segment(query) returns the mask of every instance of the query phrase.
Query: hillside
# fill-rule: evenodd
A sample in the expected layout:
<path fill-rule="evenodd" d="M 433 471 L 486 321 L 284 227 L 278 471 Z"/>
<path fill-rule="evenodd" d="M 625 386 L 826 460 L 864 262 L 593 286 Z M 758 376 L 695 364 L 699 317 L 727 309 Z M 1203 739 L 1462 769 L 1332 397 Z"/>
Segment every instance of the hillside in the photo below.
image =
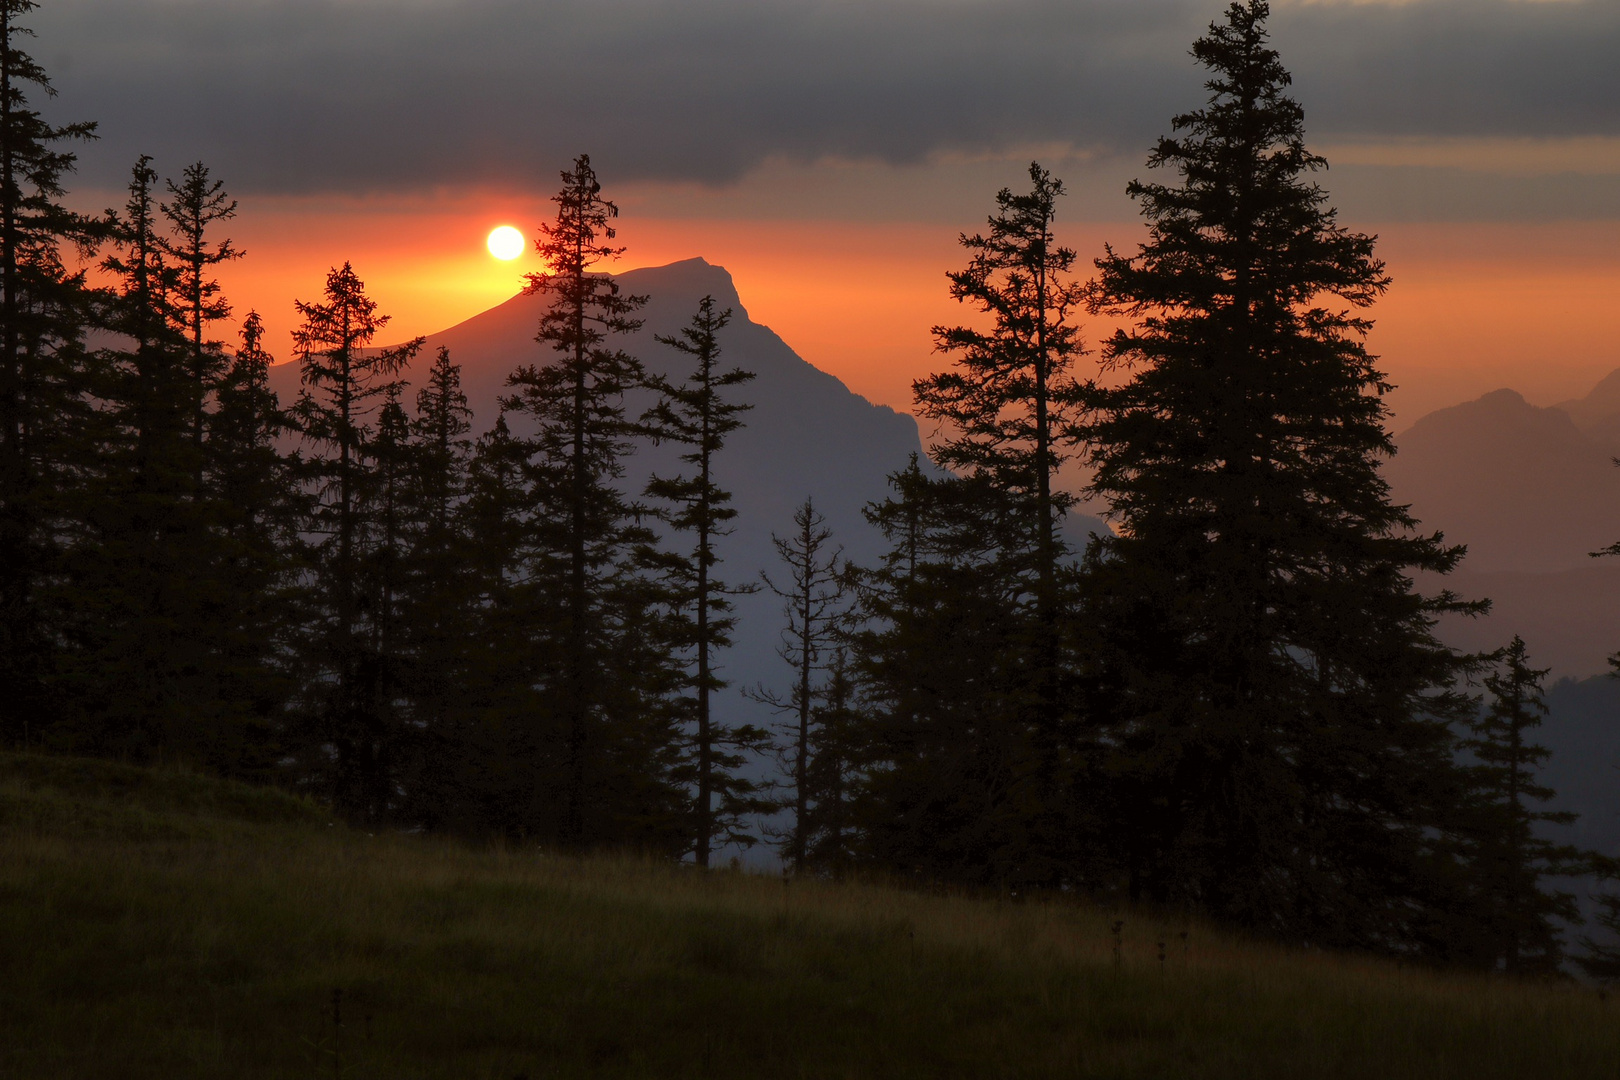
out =
<path fill-rule="evenodd" d="M 330 823 L 316 806 L 273 792 L 101 763 L 5 756 L 0 765 L 0 1077 L 461 1077 L 1210 1077 L 1610 1077 L 1620 1053 L 1616 1006 L 1589 990 L 1430 974 L 1385 963 L 1243 943 L 1196 925 L 1126 912 L 1118 964 L 1109 928 L 1116 913 L 1065 903 L 1013 903 L 723 872 L 708 874 L 625 859 L 568 860 L 521 848 L 485 852 L 418 837 L 367 834 Z"/>

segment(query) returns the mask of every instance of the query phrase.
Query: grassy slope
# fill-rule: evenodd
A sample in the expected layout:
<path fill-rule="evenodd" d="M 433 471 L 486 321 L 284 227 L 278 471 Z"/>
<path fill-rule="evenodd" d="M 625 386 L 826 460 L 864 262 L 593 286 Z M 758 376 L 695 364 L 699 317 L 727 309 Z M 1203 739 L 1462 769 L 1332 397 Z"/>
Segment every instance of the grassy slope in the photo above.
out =
<path fill-rule="evenodd" d="M 1619 1006 L 1578 988 L 1447 977 L 1374 962 L 1239 943 L 1194 926 L 1184 953 L 1176 926 L 1128 916 L 1122 966 L 1114 966 L 1108 912 L 1060 904 L 1009 904 L 723 873 L 707 875 L 628 860 L 563 861 L 526 852 L 484 852 L 418 838 L 368 835 L 330 824 L 318 808 L 276 793 L 110 765 L 0 756 L 0 1078 L 27 1077 L 725 1077 L 1613 1077 L 1620 1052 Z M 333 1023 L 333 989 L 341 989 L 341 1028 Z"/>

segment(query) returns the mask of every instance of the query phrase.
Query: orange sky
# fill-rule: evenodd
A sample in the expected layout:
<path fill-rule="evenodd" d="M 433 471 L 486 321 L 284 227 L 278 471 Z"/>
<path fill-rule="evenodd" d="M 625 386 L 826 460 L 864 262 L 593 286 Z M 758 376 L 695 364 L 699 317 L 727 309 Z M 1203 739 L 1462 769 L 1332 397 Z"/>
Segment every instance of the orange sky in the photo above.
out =
<path fill-rule="evenodd" d="M 1508 385 L 1543 405 L 1578 395 L 1620 364 L 1620 221 L 1555 224 L 1352 224 L 1379 233 L 1395 286 L 1374 312 L 1379 324 L 1371 343 L 1400 387 L 1392 400 L 1399 429 L 1426 412 Z M 629 250 L 618 268 L 653 265 L 699 255 L 730 270 L 751 317 L 774 328 L 800 354 L 874 401 L 908 409 L 911 380 L 934 369 L 929 327 L 962 317 L 945 293 L 944 271 L 961 263 L 954 231 L 977 226 L 979 218 L 952 224 L 638 215 L 627 205 L 619 237 Z M 317 298 L 326 268 L 348 259 L 393 321 L 389 337 L 399 339 L 442 329 L 510 297 L 533 258 L 501 263 L 485 252 L 484 237 L 496 224 L 513 223 L 529 235 L 551 208 L 543 196 L 443 195 L 404 199 L 260 199 L 247 202 L 229 232 L 249 254 L 221 276 L 240 314 L 255 306 L 266 320 L 272 352 L 287 357 L 293 300 Z M 1105 240 L 1129 244 L 1139 225 L 1123 221 L 1068 224 L 1063 238 L 1088 261 Z"/>

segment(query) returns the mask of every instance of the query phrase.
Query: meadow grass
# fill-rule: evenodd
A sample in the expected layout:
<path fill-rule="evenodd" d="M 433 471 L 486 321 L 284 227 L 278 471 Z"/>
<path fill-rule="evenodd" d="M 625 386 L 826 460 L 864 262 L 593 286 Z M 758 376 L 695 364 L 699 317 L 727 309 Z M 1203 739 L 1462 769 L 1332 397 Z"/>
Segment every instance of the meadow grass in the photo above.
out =
<path fill-rule="evenodd" d="M 1366 958 L 1284 950 L 1172 920 L 1063 902 L 1016 902 L 730 872 L 704 873 L 634 858 L 559 859 L 534 850 L 481 850 L 432 838 L 369 834 L 335 824 L 317 805 L 276 792 L 101 763 L 0 756 L 0 1077 L 662 1078 L 867 1077 L 1597 1077 L 1620 1071 L 1620 1006 L 1587 988 L 1442 974 Z M 1117 965 L 1112 924 L 1123 919 Z"/>

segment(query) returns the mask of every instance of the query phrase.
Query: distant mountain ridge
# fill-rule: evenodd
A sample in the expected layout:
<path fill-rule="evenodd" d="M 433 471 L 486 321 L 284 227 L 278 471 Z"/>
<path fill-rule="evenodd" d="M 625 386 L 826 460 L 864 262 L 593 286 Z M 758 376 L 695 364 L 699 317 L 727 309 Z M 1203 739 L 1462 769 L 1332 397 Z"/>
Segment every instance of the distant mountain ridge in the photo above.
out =
<path fill-rule="evenodd" d="M 1620 373 L 1619 369 L 1599 382 L 1587 396 L 1547 407 L 1534 406 L 1508 388 L 1424 416 L 1395 439 L 1399 451 L 1384 469 L 1397 502 L 1410 503 L 1424 530 L 1442 530 L 1448 541 L 1468 545 L 1468 557 L 1446 584 L 1465 596 L 1491 598 L 1494 612 L 1484 619 L 1443 621 L 1442 635 L 1457 647 L 1490 650 L 1519 634 L 1529 643 L 1532 660 L 1562 676 L 1586 677 L 1606 671 L 1605 657 L 1620 648 L 1620 559 L 1593 559 L 1590 554 L 1620 539 L 1620 472 L 1611 459 L 1620 453 Z"/>
<path fill-rule="evenodd" d="M 1589 553 L 1620 538 L 1620 470 L 1613 467 L 1610 451 L 1579 427 L 1567 407 L 1536 407 L 1514 390 L 1503 389 L 1423 417 L 1396 438 L 1399 451 L 1384 470 L 1399 501 L 1412 503 L 1426 527 L 1444 529 L 1448 539 L 1469 545 L 1467 568 L 1479 572 L 1557 572 L 1588 565 Z M 1617 414 L 1597 414 L 1597 424 L 1620 419 Z"/>
<path fill-rule="evenodd" d="M 1580 431 L 1612 455 L 1620 456 L 1620 368 L 1606 376 L 1584 397 L 1559 403 L 1553 407 L 1567 413 Z"/>

